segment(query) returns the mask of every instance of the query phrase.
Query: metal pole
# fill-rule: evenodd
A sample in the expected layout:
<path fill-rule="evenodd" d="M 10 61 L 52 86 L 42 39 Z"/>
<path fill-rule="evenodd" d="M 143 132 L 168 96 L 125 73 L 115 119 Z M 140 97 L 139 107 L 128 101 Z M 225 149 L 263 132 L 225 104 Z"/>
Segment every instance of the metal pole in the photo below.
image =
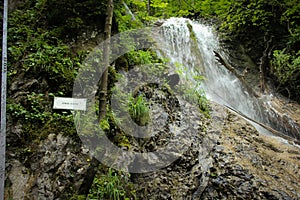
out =
<path fill-rule="evenodd" d="M 7 81 L 7 24 L 8 4 L 8 0 L 4 0 L 3 17 L 3 29 L 2 56 L 2 65 L 1 86 L 1 123 L 0 144 L 0 200 L 4 200 L 5 177 L 5 163 L 6 141 L 6 103 Z"/>

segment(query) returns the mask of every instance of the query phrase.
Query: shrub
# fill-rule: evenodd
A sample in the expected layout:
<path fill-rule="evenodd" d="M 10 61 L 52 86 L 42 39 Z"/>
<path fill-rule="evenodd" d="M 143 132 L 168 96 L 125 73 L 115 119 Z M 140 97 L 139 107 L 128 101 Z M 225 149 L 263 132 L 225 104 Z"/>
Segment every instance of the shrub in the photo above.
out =
<path fill-rule="evenodd" d="M 278 90 L 284 93 L 284 94 L 288 96 L 292 99 L 299 101 L 300 91 L 300 81 L 299 83 L 300 75 L 300 51 L 294 55 L 286 52 L 286 49 L 282 50 L 275 50 L 273 54 L 273 58 L 271 62 L 272 72 L 272 74 L 276 77 L 278 84 Z"/>
<path fill-rule="evenodd" d="M 143 95 L 140 95 L 136 98 L 130 97 L 128 105 L 129 107 L 129 113 L 132 118 L 138 125 L 143 126 L 147 124 L 149 122 L 150 118 L 150 113 L 149 109 L 148 104 L 144 99 Z"/>
<path fill-rule="evenodd" d="M 128 182 L 127 184 L 126 176 L 122 174 L 119 174 L 112 169 L 110 168 L 108 171 L 108 173 L 97 178 L 97 176 L 94 180 L 92 187 L 87 197 L 91 200 L 105 199 L 116 200 L 128 200 L 131 198 L 130 197 L 135 199 L 135 192 Z"/>

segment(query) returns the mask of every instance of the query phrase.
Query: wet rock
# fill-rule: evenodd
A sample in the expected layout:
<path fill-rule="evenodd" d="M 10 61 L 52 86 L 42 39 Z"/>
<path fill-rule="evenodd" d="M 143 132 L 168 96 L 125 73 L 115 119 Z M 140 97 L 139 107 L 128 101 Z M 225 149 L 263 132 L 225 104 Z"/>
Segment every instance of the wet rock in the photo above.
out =
<path fill-rule="evenodd" d="M 213 158 L 214 171 L 207 187 L 202 196 L 203 199 L 233 199 L 237 198 L 248 199 L 295 199 L 299 198 L 300 186 L 298 183 L 292 183 L 291 179 L 300 179 L 293 176 L 299 169 L 284 169 L 278 165 L 278 162 L 274 162 L 271 158 L 289 156 L 285 158 L 285 162 L 288 162 L 290 167 L 295 165 L 299 166 L 299 162 L 291 157 L 287 149 L 293 149 L 298 153 L 300 149 L 294 146 L 285 145 L 279 140 L 275 141 L 274 139 L 256 134 L 254 129 L 249 125 L 245 125 L 241 126 L 243 119 L 237 118 L 234 120 L 228 120 L 223 126 L 223 130 L 220 134 L 220 146 L 224 148 L 214 148 Z M 240 130 L 235 127 L 245 127 Z"/>
<path fill-rule="evenodd" d="M 285 144 L 278 140 L 258 134 L 256 130 L 244 120 L 223 108 L 217 105 L 213 104 L 212 108 L 217 112 L 212 111 L 212 119 L 219 119 L 208 121 L 206 132 L 199 132 L 196 137 L 198 141 L 193 141 L 193 145 L 177 160 L 167 167 L 148 174 L 141 174 L 134 176 L 133 180 L 136 185 L 139 197 L 143 199 L 200 199 L 289 199 L 299 199 L 300 193 L 300 182 L 298 174 L 300 164 L 299 160 L 294 158 L 300 151 L 297 147 Z M 213 116 L 216 112 L 217 117 Z"/>

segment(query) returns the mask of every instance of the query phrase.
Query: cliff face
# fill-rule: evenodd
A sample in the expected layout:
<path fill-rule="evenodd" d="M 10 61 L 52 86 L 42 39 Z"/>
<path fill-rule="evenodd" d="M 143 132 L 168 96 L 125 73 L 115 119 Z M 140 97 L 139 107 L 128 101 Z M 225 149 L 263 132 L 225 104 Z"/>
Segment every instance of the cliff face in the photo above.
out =
<path fill-rule="evenodd" d="M 36 147 L 28 146 L 27 152 L 23 152 L 23 157 L 20 157 L 20 152 L 19 152 L 9 148 L 7 154 L 7 188 L 6 195 L 7 199 L 26 199 L 30 200 L 47 199 L 69 199 L 72 194 L 74 194 L 79 187 L 88 166 L 88 161 L 89 155 L 87 154 L 87 150 L 80 146 L 80 143 L 73 141 L 73 140 L 58 133 L 51 133 L 45 141 L 41 141 Z"/>
<path fill-rule="evenodd" d="M 300 148 L 283 142 L 280 138 L 261 135 L 248 123 L 243 119 L 227 110 L 217 105 L 213 105 L 212 121 L 208 122 L 206 132 L 199 132 L 199 146 L 193 150 L 189 150 L 183 157 L 168 167 L 152 173 L 134 176 L 134 181 L 139 189 L 139 195 L 144 199 L 253 199 L 298 199 L 300 195 L 299 172 L 299 166 Z"/>
<path fill-rule="evenodd" d="M 211 180 L 209 185 L 206 190 L 208 193 L 204 193 L 204 197 L 208 199 L 215 198 L 232 198 L 235 196 L 246 199 L 295 199 L 299 198 L 299 182 L 294 180 L 299 180 L 299 148 L 284 142 L 279 138 L 259 135 L 253 128 L 242 119 L 227 111 L 227 116 L 224 121 L 225 121 L 223 128 L 219 137 L 220 144 L 217 149 L 213 154 L 215 175 Z M 222 192 L 222 188 L 226 188 Z"/>
<path fill-rule="evenodd" d="M 169 123 L 183 124 L 182 117 L 191 122 L 192 127 L 187 131 L 179 128 L 172 134 L 166 130 L 150 140 L 142 141 L 133 144 L 132 148 L 138 150 L 143 146 L 144 150 L 155 149 L 162 145 L 163 141 L 170 139 L 174 133 L 180 135 L 180 145 L 188 145 L 186 151 L 181 154 L 178 159 L 168 166 L 148 173 L 137 174 L 133 173 L 128 181 L 132 182 L 137 192 L 138 199 L 219 199 L 300 199 L 300 180 L 299 176 L 300 160 L 300 148 L 277 137 L 260 135 L 247 121 L 228 110 L 212 102 L 210 104 L 212 117 L 208 119 L 200 113 L 197 108 L 181 100 L 181 110 L 178 109 L 178 100 L 169 101 L 174 97 L 166 90 L 157 91 L 148 86 L 138 90 L 155 99 L 158 104 L 152 112 L 159 120 L 162 116 L 156 116 L 155 113 L 161 113 L 160 109 L 164 108 L 166 116 L 177 116 Z M 88 149 L 85 148 L 77 137 L 72 137 L 61 134 L 58 130 L 47 135 L 44 139 L 23 143 L 18 140 L 13 140 L 21 131 L 22 124 L 13 123 L 9 128 L 10 147 L 7 148 L 7 178 L 6 183 L 7 187 L 6 194 L 7 199 L 69 199 L 77 192 L 89 166 L 90 155 Z M 153 158 L 150 163 L 160 163 L 159 158 Z M 192 142 L 186 143 L 185 136 L 192 138 Z M 183 130 L 186 135 L 182 135 Z"/>

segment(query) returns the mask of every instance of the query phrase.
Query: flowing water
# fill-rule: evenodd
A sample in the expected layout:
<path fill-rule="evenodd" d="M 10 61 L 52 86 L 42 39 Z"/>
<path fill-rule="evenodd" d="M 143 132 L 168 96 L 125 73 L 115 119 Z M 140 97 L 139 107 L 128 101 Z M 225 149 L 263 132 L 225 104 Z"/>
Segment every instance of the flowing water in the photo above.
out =
<path fill-rule="evenodd" d="M 208 99 L 222 105 L 230 107 L 257 121 L 267 125 L 271 125 L 267 116 L 267 112 L 264 112 L 258 99 L 250 95 L 240 80 L 236 77 L 223 66 L 217 62 L 213 51 L 219 52 L 225 57 L 222 53 L 222 49 L 219 44 L 218 39 L 213 28 L 185 18 L 170 18 L 161 27 L 160 33 L 162 40 L 159 42 L 161 50 L 159 54 L 164 57 L 170 59 L 169 62 L 171 65 L 176 66 L 177 71 L 181 71 L 190 83 L 190 87 L 198 87 L 197 89 L 203 89 Z M 271 133 L 262 127 L 250 121 L 259 132 L 265 134 L 270 135 Z M 196 77 L 200 75 L 202 75 L 205 79 L 200 85 Z"/>

